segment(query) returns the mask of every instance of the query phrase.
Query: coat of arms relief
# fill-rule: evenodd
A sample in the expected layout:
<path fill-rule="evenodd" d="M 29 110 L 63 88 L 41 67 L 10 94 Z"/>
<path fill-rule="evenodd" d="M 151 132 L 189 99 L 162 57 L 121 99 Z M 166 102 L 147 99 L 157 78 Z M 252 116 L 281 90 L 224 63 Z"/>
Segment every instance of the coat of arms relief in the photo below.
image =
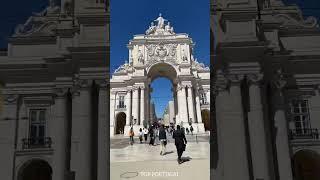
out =
<path fill-rule="evenodd" d="M 146 45 L 148 58 L 148 64 L 152 64 L 159 61 L 171 61 L 169 62 L 175 63 L 176 59 L 177 44 L 166 44 L 160 43 L 158 44 L 152 44 Z"/>

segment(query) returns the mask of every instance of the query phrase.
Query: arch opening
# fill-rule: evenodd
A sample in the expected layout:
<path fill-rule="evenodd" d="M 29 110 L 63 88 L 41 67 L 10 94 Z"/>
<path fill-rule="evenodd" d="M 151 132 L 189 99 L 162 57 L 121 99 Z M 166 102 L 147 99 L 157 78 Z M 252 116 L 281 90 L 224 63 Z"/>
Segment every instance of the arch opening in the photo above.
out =
<path fill-rule="evenodd" d="M 309 150 L 301 150 L 294 154 L 293 159 L 293 173 L 296 180 L 319 180 L 320 178 L 320 170 L 319 172 L 320 166 L 320 155 L 316 152 Z"/>
<path fill-rule="evenodd" d="M 170 64 L 162 62 L 163 63 L 159 63 L 152 65 L 148 71 L 148 77 L 150 81 L 148 98 L 150 107 L 148 107 L 149 117 L 149 123 L 152 124 L 157 123 L 154 121 L 162 120 L 161 124 L 162 123 L 168 126 L 174 124 L 175 118 L 177 111 L 177 102 L 175 89 L 177 84 L 177 72 L 175 68 Z"/>
<path fill-rule="evenodd" d="M 51 180 L 52 178 L 52 169 L 51 167 L 46 161 L 42 160 L 32 160 L 30 161 L 25 163 L 20 169 L 18 176 L 18 180 Z"/>
<path fill-rule="evenodd" d="M 115 134 L 124 134 L 124 130 L 126 123 L 126 114 L 123 112 L 119 112 L 116 117 L 116 125 Z"/>
<path fill-rule="evenodd" d="M 210 111 L 206 109 L 202 110 L 201 111 L 201 115 L 205 130 L 205 131 L 209 131 L 210 129 Z"/>

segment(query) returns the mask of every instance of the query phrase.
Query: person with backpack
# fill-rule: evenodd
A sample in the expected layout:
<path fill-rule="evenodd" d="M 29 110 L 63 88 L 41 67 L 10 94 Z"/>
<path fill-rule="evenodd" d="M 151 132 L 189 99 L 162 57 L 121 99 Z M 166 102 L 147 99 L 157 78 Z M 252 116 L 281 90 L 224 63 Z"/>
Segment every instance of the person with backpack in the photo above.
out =
<path fill-rule="evenodd" d="M 133 145 L 134 141 L 134 132 L 132 126 L 129 132 L 130 142 L 131 145 Z"/>
<path fill-rule="evenodd" d="M 165 155 L 167 141 L 166 132 L 164 125 L 161 125 L 160 129 L 159 130 L 159 138 L 161 146 L 160 155 L 163 155 L 161 156 Z"/>

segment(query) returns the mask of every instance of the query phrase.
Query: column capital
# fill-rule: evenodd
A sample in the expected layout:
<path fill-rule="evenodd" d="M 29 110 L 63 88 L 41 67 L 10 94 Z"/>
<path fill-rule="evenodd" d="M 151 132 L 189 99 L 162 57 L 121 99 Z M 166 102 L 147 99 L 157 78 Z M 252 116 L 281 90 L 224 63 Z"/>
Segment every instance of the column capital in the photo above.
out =
<path fill-rule="evenodd" d="M 4 96 L 3 94 L 4 100 L 4 104 L 7 105 L 12 105 L 17 103 L 19 95 L 15 94 L 5 94 Z"/>
<path fill-rule="evenodd" d="M 107 87 L 109 83 L 107 80 L 108 79 L 97 79 L 99 80 L 95 80 L 96 84 L 98 84 L 100 88 L 100 89 L 104 89 L 107 88 Z"/>
<path fill-rule="evenodd" d="M 246 75 L 247 80 L 249 84 L 250 85 L 254 85 L 252 84 L 256 85 L 260 85 L 261 81 L 263 78 L 263 74 L 259 73 L 254 73 Z"/>
<path fill-rule="evenodd" d="M 187 87 L 187 85 L 183 84 L 178 84 L 177 88 L 176 89 L 177 91 L 181 91 L 180 90 Z"/>
<path fill-rule="evenodd" d="M 241 81 L 244 79 L 245 75 L 243 74 L 227 74 L 226 76 L 227 80 L 232 84 L 229 85 L 233 86 L 231 85 L 240 85 Z"/>
<path fill-rule="evenodd" d="M 55 88 L 54 89 L 54 94 L 56 98 L 64 98 L 66 95 L 69 89 L 70 88 L 62 87 L 57 87 Z"/>

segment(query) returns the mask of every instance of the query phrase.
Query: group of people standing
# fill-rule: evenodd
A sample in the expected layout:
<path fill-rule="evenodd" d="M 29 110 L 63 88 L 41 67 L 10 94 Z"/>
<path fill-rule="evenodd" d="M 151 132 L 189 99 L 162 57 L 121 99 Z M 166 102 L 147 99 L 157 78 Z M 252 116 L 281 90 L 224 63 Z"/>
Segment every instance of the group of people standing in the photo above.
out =
<path fill-rule="evenodd" d="M 140 128 L 139 131 L 139 137 L 140 143 L 143 143 L 143 136 L 146 144 L 149 134 L 150 138 L 149 145 L 155 145 L 155 141 L 158 136 L 158 140 L 159 138 L 161 148 L 160 149 L 160 155 L 163 156 L 166 154 L 166 146 L 168 142 L 167 135 L 167 130 L 163 124 L 159 128 L 153 125 L 148 129 L 144 128 Z M 183 162 L 181 158 L 183 153 L 184 150 L 185 152 L 187 141 L 185 135 L 185 133 L 183 129 L 182 130 L 178 124 L 176 130 L 173 129 L 173 128 L 169 131 L 175 141 L 175 145 L 177 150 L 178 160 L 179 165 Z M 130 144 L 133 145 L 134 141 L 134 132 L 132 127 L 129 132 L 130 140 Z"/>

